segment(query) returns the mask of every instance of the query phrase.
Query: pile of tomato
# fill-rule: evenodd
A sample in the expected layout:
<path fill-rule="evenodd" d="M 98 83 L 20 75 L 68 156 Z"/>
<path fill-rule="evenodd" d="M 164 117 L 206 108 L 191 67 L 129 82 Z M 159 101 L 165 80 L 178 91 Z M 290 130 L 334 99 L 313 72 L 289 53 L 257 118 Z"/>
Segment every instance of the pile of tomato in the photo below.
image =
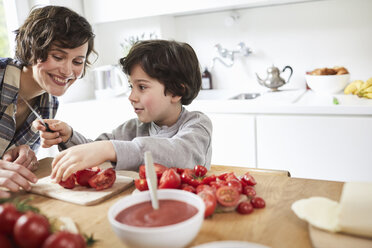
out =
<path fill-rule="evenodd" d="M 60 181 L 60 185 L 65 188 L 69 189 L 73 189 L 77 185 L 93 188 L 97 190 L 103 190 L 112 187 L 116 179 L 116 173 L 114 169 L 110 168 L 101 171 L 101 169 L 97 167 L 93 168 L 80 170 L 74 173 L 70 176 L 64 181 Z"/>
<path fill-rule="evenodd" d="M 52 233 L 51 230 L 52 229 L 48 219 L 42 214 L 29 210 L 23 212 L 18 209 L 15 203 L 7 202 L 0 205 L 0 248 L 7 248 L 15 247 L 26 248 L 60 248 L 64 247 L 77 248 L 82 248 L 86 247 L 86 241 L 82 235 L 65 231 L 59 231 Z"/>
<path fill-rule="evenodd" d="M 232 172 L 228 172 L 217 176 L 213 174 L 207 176 L 207 169 L 203 166 L 197 165 L 192 169 L 174 168 L 176 167 L 169 168 L 163 165 L 154 163 L 158 181 L 158 189 L 171 188 L 185 190 L 196 194 L 203 199 L 206 207 L 205 213 L 205 217 L 211 216 L 214 212 L 226 212 L 235 210 L 241 214 L 249 214 L 253 212 L 255 208 L 264 208 L 266 204 L 263 198 L 257 196 L 255 188 L 256 182 L 255 178 L 247 172 L 242 176 L 237 176 Z M 146 180 L 145 165 L 139 166 L 139 179 L 135 179 L 135 187 L 141 191 L 148 190 L 148 185 Z"/>

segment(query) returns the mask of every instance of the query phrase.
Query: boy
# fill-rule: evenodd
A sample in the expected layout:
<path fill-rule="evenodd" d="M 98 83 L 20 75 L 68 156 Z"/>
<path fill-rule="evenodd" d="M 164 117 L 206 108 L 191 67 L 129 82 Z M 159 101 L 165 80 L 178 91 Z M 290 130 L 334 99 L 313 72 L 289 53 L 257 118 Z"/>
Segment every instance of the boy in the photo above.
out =
<path fill-rule="evenodd" d="M 36 121 L 35 126 L 41 133 L 43 147 L 49 147 L 63 141 L 70 148 L 58 154 L 52 164 L 53 169 L 51 176 L 55 181 L 66 180 L 68 176 L 77 171 L 98 165 L 108 160 L 112 162 L 117 170 L 138 170 L 139 165 L 144 163 L 144 151 L 151 151 L 155 162 L 171 167 L 177 167 L 192 168 L 198 164 L 210 167 L 211 157 L 211 146 L 212 124 L 209 118 L 201 112 L 189 112 L 182 106 L 190 104 L 197 95 L 201 87 L 201 75 L 198 59 L 193 49 L 187 44 L 174 41 L 158 40 L 149 40 L 136 43 L 125 58 L 119 59 L 124 72 L 128 75 L 130 86 L 132 90 L 129 99 L 138 117 L 125 122 L 110 133 L 101 134 L 94 142 L 85 138 L 65 123 L 54 120 L 46 120 L 50 127 L 55 133 L 45 132 L 45 128 Z"/>

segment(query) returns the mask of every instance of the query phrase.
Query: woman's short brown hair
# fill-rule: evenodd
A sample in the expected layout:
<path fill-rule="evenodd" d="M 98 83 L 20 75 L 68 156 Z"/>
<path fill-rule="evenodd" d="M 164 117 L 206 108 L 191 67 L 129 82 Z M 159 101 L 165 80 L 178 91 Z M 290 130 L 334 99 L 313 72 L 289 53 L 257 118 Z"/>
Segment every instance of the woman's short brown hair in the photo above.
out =
<path fill-rule="evenodd" d="M 16 37 L 16 43 L 15 56 L 22 64 L 27 66 L 34 64 L 39 60 L 46 61 L 52 44 L 53 44 L 61 48 L 66 48 L 71 49 L 76 48 L 88 42 L 88 46 L 83 75 L 85 74 L 85 69 L 88 64 L 90 64 L 88 57 L 92 51 L 97 54 L 94 49 L 94 34 L 91 26 L 86 19 L 75 12 L 65 7 L 57 6 L 45 6 L 45 7 L 33 9 L 24 23 L 19 29 L 15 31 Z"/>
<path fill-rule="evenodd" d="M 135 43 L 126 57 L 120 59 L 120 63 L 125 74 L 130 75 L 133 67 L 134 66 L 139 64 L 142 68 L 149 76 L 158 80 L 165 86 L 165 94 L 168 92 L 177 96 L 182 96 L 181 102 L 184 106 L 190 104 L 200 91 L 201 85 L 201 77 L 200 66 L 195 52 L 189 44 L 175 41 L 161 40 L 147 40 Z"/>

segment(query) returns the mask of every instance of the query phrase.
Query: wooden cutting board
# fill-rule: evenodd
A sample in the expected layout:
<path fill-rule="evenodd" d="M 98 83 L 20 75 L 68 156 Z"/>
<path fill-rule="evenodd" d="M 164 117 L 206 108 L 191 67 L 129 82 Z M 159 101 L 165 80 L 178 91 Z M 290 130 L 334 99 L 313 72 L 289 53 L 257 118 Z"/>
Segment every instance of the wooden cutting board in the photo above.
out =
<path fill-rule="evenodd" d="M 311 225 L 309 225 L 309 234 L 314 248 L 368 248 L 372 248 L 372 239 L 364 238 L 356 236 L 340 233 L 333 233 L 322 230 Z"/>
<path fill-rule="evenodd" d="M 40 177 L 37 183 L 32 185 L 31 192 L 68 202 L 81 205 L 94 205 L 99 203 L 123 191 L 129 187 L 133 184 L 134 178 L 128 173 L 129 176 L 121 175 L 126 173 L 118 170 L 116 176 L 116 181 L 112 187 L 101 191 L 97 191 L 93 188 L 89 188 L 77 185 L 74 189 L 66 189 L 58 184 L 51 182 L 50 176 L 44 176 L 50 174 L 50 165 L 52 161 L 52 158 L 48 158 L 39 161 L 40 165 L 39 166 L 38 173 L 35 173 Z M 103 164 L 102 168 L 107 168 L 107 164 Z M 40 178 L 41 175 L 45 177 Z"/>

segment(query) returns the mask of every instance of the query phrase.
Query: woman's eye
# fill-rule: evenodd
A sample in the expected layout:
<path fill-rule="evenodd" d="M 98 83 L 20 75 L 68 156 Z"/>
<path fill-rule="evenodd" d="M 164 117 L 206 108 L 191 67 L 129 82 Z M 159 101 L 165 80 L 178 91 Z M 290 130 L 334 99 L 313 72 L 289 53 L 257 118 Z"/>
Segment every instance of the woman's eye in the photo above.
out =
<path fill-rule="evenodd" d="M 85 62 L 81 61 L 74 61 L 72 62 L 76 65 L 81 65 Z"/>
<path fill-rule="evenodd" d="M 56 55 L 52 55 L 52 56 L 55 60 L 59 61 L 63 59 L 62 57 Z"/>

